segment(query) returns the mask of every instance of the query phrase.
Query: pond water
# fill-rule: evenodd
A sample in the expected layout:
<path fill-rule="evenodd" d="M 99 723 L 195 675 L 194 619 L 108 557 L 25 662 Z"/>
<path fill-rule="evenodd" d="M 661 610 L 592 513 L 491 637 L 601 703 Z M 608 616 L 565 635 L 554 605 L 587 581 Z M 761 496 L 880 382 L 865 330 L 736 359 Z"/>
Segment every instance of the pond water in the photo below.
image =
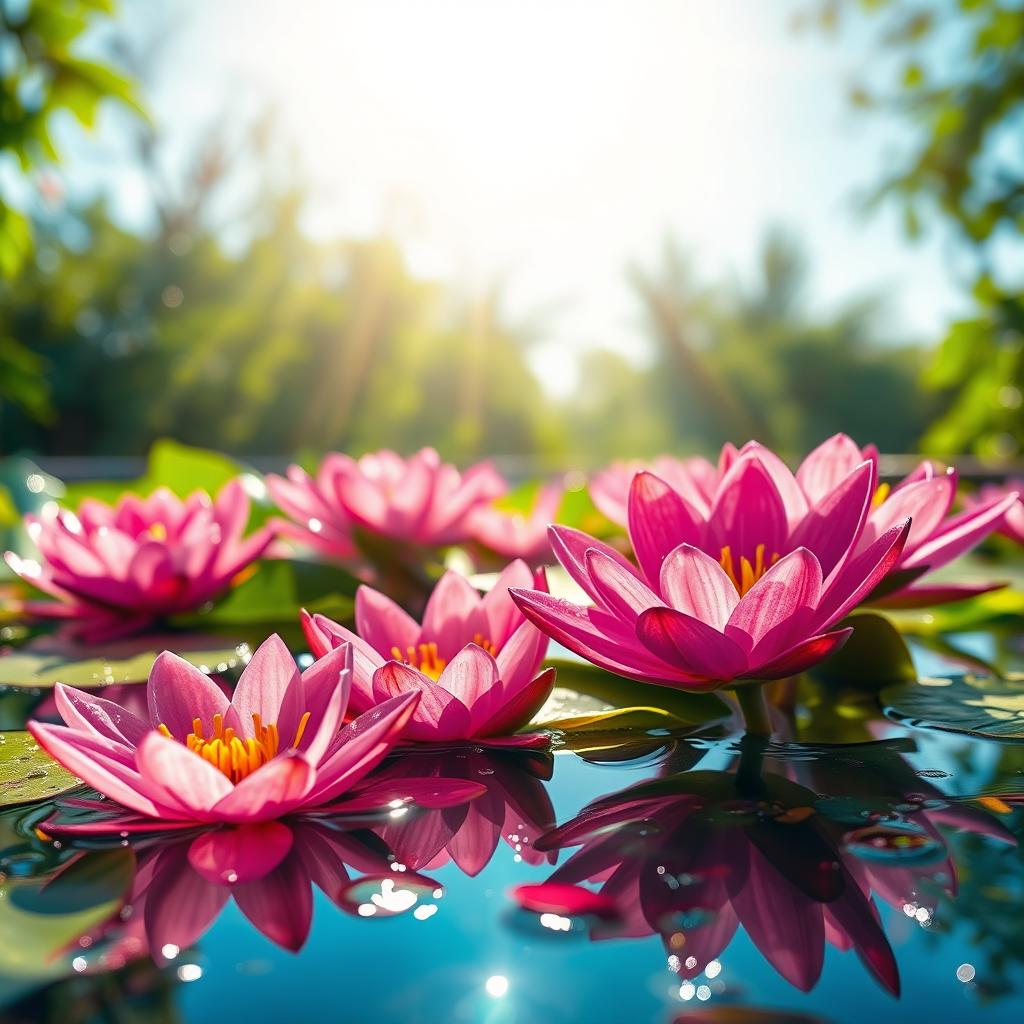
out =
<path fill-rule="evenodd" d="M 870 700 L 840 712 L 826 704 L 796 713 L 790 742 L 754 743 L 716 729 L 595 734 L 546 755 L 465 749 L 417 753 L 389 763 L 384 772 L 472 778 L 488 788 L 473 804 L 429 812 L 398 806 L 385 817 L 340 825 L 316 820 L 292 823 L 289 850 L 262 878 L 230 880 L 231 868 L 199 871 L 192 835 L 154 841 L 101 840 L 62 845 L 43 840 L 34 828 L 53 808 L 39 805 L 9 809 L 0 818 L 0 992 L 4 1021 L 106 1021 L 343 1020 L 434 1024 L 440 1022 L 906 1021 L 1024 1020 L 1024 855 L 1015 841 L 1024 835 L 1024 744 L 977 740 L 886 719 Z M 914 652 L 924 674 L 951 670 L 939 655 Z M 553 879 L 570 887 L 526 888 Z M 272 846 L 277 834 L 247 840 Z M 582 888 L 611 898 L 587 900 Z"/>

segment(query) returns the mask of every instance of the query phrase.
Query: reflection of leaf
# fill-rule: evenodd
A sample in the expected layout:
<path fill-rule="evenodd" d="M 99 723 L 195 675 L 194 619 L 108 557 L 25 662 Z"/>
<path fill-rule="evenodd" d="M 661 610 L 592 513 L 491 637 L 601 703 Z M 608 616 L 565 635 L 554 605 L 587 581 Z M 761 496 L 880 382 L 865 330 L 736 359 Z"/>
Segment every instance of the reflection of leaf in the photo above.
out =
<path fill-rule="evenodd" d="M 919 683 L 891 686 L 882 691 L 880 697 L 887 714 L 909 724 L 998 739 L 1024 741 L 1024 681 L 964 675 L 950 678 L 922 679 Z"/>
<path fill-rule="evenodd" d="M 320 612 L 334 619 L 348 619 L 352 613 L 357 580 L 340 568 L 329 564 L 299 560 L 272 560 L 263 563 L 253 575 L 231 591 L 208 612 L 175 620 L 179 624 L 198 628 L 211 625 L 241 625 L 255 623 L 297 623 L 299 608 Z"/>
<path fill-rule="evenodd" d="M 17 687 L 48 688 L 59 682 L 81 688 L 95 688 L 113 684 L 145 682 L 157 654 L 169 649 L 205 672 L 226 672 L 245 664 L 251 654 L 248 645 L 214 636 L 166 633 L 99 645 L 80 645 L 51 636 L 42 637 L 0 657 L 0 686 Z"/>
<path fill-rule="evenodd" d="M 59 973 L 63 968 L 59 960 L 64 951 L 77 946 L 78 938 L 108 920 L 117 913 L 129 891 L 133 877 L 134 858 L 130 851 L 120 849 L 89 854 L 63 869 L 73 876 L 64 882 L 59 874 L 48 880 L 8 880 L 8 898 L 0 901 L 0 971 L 6 974 L 36 977 Z"/>
<path fill-rule="evenodd" d="M 10 899 L 19 909 L 29 913 L 50 916 L 77 913 L 123 897 L 132 880 L 135 857 L 129 849 L 119 847 L 80 855 L 69 861 L 40 886 L 25 886 L 15 889 Z"/>
<path fill-rule="evenodd" d="M 650 726 L 663 726 L 665 716 L 671 717 L 678 724 L 699 724 L 724 717 L 730 711 L 721 699 L 710 693 L 689 693 L 670 687 L 638 682 L 617 676 L 584 662 L 556 659 L 545 662 L 557 669 L 556 682 L 557 687 L 595 698 L 614 709 L 651 710 Z"/>
<path fill-rule="evenodd" d="M 815 678 L 828 683 L 874 690 L 893 683 L 915 681 L 917 676 L 912 657 L 900 634 L 886 616 L 872 612 L 854 614 L 841 623 L 842 627 L 852 626 L 855 630 L 843 647 L 813 669 L 811 673 Z"/>
<path fill-rule="evenodd" d="M 9 806 L 49 799 L 80 784 L 77 779 L 54 761 L 38 745 L 28 732 L 0 733 L 0 806 Z"/>

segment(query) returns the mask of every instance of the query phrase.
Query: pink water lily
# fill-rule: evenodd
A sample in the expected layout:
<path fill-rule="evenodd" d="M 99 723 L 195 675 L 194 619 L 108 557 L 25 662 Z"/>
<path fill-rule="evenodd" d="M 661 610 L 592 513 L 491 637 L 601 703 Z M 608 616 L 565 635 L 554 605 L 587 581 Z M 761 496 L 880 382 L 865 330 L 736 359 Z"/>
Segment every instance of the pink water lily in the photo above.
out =
<path fill-rule="evenodd" d="M 520 558 L 533 565 L 551 563 L 554 559 L 548 539 L 547 526 L 555 520 L 564 495 L 564 489 L 559 482 L 550 482 L 540 489 L 531 508 L 525 512 L 507 510 L 492 503 L 479 506 L 473 513 L 470 520 L 470 535 L 480 546 L 506 560 Z"/>
<path fill-rule="evenodd" d="M 165 651 L 155 661 L 148 682 L 148 715 L 143 718 L 94 694 L 58 684 L 54 695 L 65 726 L 31 721 L 27 727 L 40 745 L 63 766 L 117 805 L 101 802 L 108 816 L 80 826 L 79 831 L 150 831 L 217 823 L 241 824 L 264 822 L 304 811 L 353 813 L 386 805 L 394 793 L 378 793 L 363 779 L 388 754 L 415 711 L 418 693 L 399 694 L 343 726 L 351 685 L 351 650 L 346 644 L 336 648 L 301 674 L 280 638 L 274 635 L 260 647 L 242 673 L 231 700 L 216 683 L 179 657 Z"/>
<path fill-rule="evenodd" d="M 916 607 L 965 598 L 996 588 L 1002 584 L 919 584 L 920 577 L 944 566 L 977 545 L 1002 524 L 1018 499 L 1015 491 L 987 495 L 958 514 L 950 514 L 957 493 L 958 475 L 953 467 L 944 471 L 927 459 L 891 489 L 883 483 L 875 493 L 860 546 L 864 546 L 897 521 L 909 517 L 912 525 L 902 555 L 884 589 L 873 597 L 873 602 L 895 607 Z M 862 450 L 847 436 L 839 433 L 822 444 L 806 458 L 795 475 L 809 501 L 819 500 L 838 489 L 864 456 L 877 465 L 877 453 L 873 447 Z"/>
<path fill-rule="evenodd" d="M 977 492 L 966 497 L 964 503 L 966 510 L 976 510 L 994 503 L 999 504 L 1009 496 L 1016 495 L 1018 499 L 1011 504 L 997 530 L 998 533 L 1020 544 L 1024 544 L 1024 478 L 1014 478 L 1006 481 L 1003 485 L 989 484 L 983 486 Z"/>
<path fill-rule="evenodd" d="M 904 519 L 866 541 L 861 539 L 876 477 L 872 462 L 864 462 L 810 509 L 787 468 L 767 449 L 751 449 L 739 455 L 727 471 L 707 517 L 662 480 L 648 473 L 637 474 L 631 487 L 629 510 L 630 535 L 638 566 L 599 540 L 568 528 L 552 526 L 552 545 L 562 565 L 594 603 L 587 608 L 537 592 L 513 589 L 512 596 L 528 618 L 560 643 L 597 665 L 626 676 L 692 690 L 711 690 L 738 680 L 763 680 L 793 675 L 820 661 L 845 641 L 851 630 L 831 628 L 871 593 L 898 561 L 910 527 Z"/>
<path fill-rule="evenodd" d="M 32 616 L 80 619 L 78 630 L 87 639 L 129 634 L 168 616 L 194 610 L 227 590 L 238 575 L 265 552 L 273 537 L 266 528 L 244 537 L 249 517 L 249 502 L 239 480 L 228 482 L 214 500 L 200 490 L 183 500 L 161 487 L 146 498 L 127 493 L 112 506 L 94 499 L 83 500 L 77 514 L 52 504 L 38 516 L 26 516 L 27 531 L 40 550 L 39 562 L 7 551 L 6 562 L 20 577 L 58 600 L 25 602 L 24 608 Z"/>
<path fill-rule="evenodd" d="M 708 510 L 723 472 L 723 466 L 734 457 L 736 450 L 731 444 L 724 447 L 717 466 L 700 456 L 679 459 L 669 455 L 659 455 L 649 462 L 614 462 L 596 473 L 590 480 L 589 493 L 598 510 L 615 524 L 626 527 L 628 519 L 628 498 L 633 477 L 639 472 L 649 471 L 666 482 L 698 508 Z"/>
<path fill-rule="evenodd" d="M 752 441 L 739 450 L 729 444 L 723 447 L 716 467 L 703 460 L 675 460 L 664 456 L 653 465 L 643 489 L 675 516 L 689 518 L 695 526 L 676 539 L 692 542 L 716 558 L 725 558 L 725 541 L 735 541 L 739 533 L 759 530 L 758 519 L 765 518 L 765 557 L 781 556 L 802 542 L 816 553 L 827 573 L 837 552 L 860 553 L 895 523 L 908 518 L 913 522 L 901 557 L 877 592 L 868 596 L 872 603 L 911 607 L 964 598 L 993 588 L 993 584 L 919 584 L 920 577 L 951 562 L 998 528 L 1014 505 L 1013 493 L 989 494 L 959 514 L 949 515 L 957 490 L 956 470 L 942 471 L 927 459 L 895 486 L 878 483 L 878 450 L 872 445 L 861 448 L 845 434 L 835 434 L 808 455 L 793 474 L 772 451 Z M 612 468 L 597 476 L 590 489 L 595 501 L 609 518 L 632 529 L 631 512 L 633 502 L 627 467 Z M 742 552 L 730 543 L 731 557 L 756 557 L 748 544 Z M 673 490 L 675 499 L 655 492 Z"/>
<path fill-rule="evenodd" d="M 489 463 L 479 463 L 462 474 L 452 465 L 442 462 L 436 450 L 425 448 L 407 459 L 386 449 L 354 459 L 336 452 L 325 456 L 314 479 L 298 466 L 290 466 L 285 477 L 272 475 L 267 478 L 268 490 L 291 521 L 279 523 L 280 532 L 332 557 L 349 560 L 356 552 L 360 532 L 422 547 L 444 547 L 464 541 L 470 537 L 469 520 L 475 509 L 505 492 L 507 484 Z"/>
<path fill-rule="evenodd" d="M 547 646 L 547 636 L 524 619 L 509 595 L 509 588 L 534 586 L 546 593 L 544 573 L 533 574 L 524 562 L 516 561 L 505 568 L 492 589 L 484 597 L 460 574 L 448 571 L 433 589 L 421 625 L 385 595 L 365 586 L 356 591 L 356 633 L 321 615 L 303 615 L 303 626 L 312 651 L 320 658 L 340 644 L 351 643 L 354 655 L 351 707 L 359 713 L 400 695 L 420 694 L 422 698 L 404 726 L 403 737 L 413 741 L 456 742 L 471 740 L 489 745 L 541 745 L 548 741 L 540 735 L 513 735 L 529 722 L 550 694 L 555 670 L 539 671 Z"/>

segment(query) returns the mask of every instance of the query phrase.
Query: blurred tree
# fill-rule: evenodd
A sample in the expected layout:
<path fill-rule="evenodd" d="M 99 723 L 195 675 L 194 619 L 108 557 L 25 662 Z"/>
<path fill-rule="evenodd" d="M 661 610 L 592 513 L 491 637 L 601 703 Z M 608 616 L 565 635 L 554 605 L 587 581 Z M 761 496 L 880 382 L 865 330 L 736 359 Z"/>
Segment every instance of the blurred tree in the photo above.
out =
<path fill-rule="evenodd" d="M 0 0 L 0 170 L 8 170 L 8 184 L 18 172 L 24 198 L 18 205 L 2 190 L 4 179 L 0 176 L 0 282 L 15 276 L 34 254 L 32 213 L 47 207 L 59 198 L 60 185 L 42 169 L 59 162 L 60 154 L 51 131 L 54 116 L 64 111 L 86 128 L 93 127 L 101 101 L 114 98 L 141 113 L 132 83 L 108 63 L 81 57 L 78 47 L 98 16 L 114 13 L 114 0 Z M 0 406 L 13 402 L 39 422 L 53 419 L 54 411 L 44 373 L 45 364 L 15 335 L 0 332 Z M 32 184 L 24 179 L 34 174 Z"/>
<path fill-rule="evenodd" d="M 895 170 L 872 192 L 872 204 L 890 196 L 901 204 L 908 233 L 916 237 L 933 214 L 952 230 L 968 260 L 968 277 L 978 311 L 975 317 L 951 325 L 924 380 L 944 395 L 944 412 L 925 435 L 924 445 L 940 454 L 969 450 L 986 457 L 1005 458 L 1019 454 L 1024 444 L 1024 304 L 1019 276 L 1014 281 L 1004 272 L 1012 262 L 1019 266 L 1024 225 L 1024 164 L 1020 144 L 1024 122 L 1024 8 L 1018 3 L 995 0 L 825 0 L 803 17 L 833 31 L 858 12 L 869 15 L 877 29 L 870 60 L 850 94 L 856 107 L 898 120 L 904 153 Z"/>
<path fill-rule="evenodd" d="M 829 316 L 816 316 L 804 307 L 809 262 L 799 242 L 782 230 L 769 230 L 762 245 L 756 282 L 747 287 L 704 289 L 695 283 L 677 246 L 668 245 L 659 270 L 632 273 L 642 305 L 647 312 L 656 358 L 643 387 L 658 398 L 669 417 L 676 447 L 704 449 L 752 437 L 794 455 L 808 450 L 830 434 L 843 429 L 858 438 L 870 438 L 887 451 L 909 450 L 933 414 L 936 402 L 916 385 L 925 358 L 917 348 L 879 342 L 880 304 L 872 299 L 857 301 Z"/>
<path fill-rule="evenodd" d="M 316 244 L 301 231 L 299 220 L 305 197 L 295 186 L 259 191 L 256 214 L 240 216 L 256 233 L 239 253 L 226 253 L 210 212 L 229 173 L 229 160 L 197 159 L 184 206 L 162 196 L 155 232 L 141 236 L 115 227 L 100 202 L 66 214 L 88 238 L 73 249 L 41 229 L 40 242 L 51 258 L 26 264 L 18 276 L 0 287 L 0 335 L 23 339 L 31 358 L 47 363 L 56 413 L 52 423 L 35 423 L 20 409 L 0 408 L 0 433 L 6 444 L 59 453 L 141 453 L 160 435 L 235 452 L 286 453 L 308 448 L 364 448 L 388 444 L 407 451 L 431 442 L 453 458 L 557 448 L 560 441 L 539 386 L 527 366 L 521 334 L 502 321 L 495 297 L 473 303 L 454 301 L 443 287 L 412 278 L 396 245 L 385 238 Z M 250 174 L 263 160 L 252 144 L 242 152 Z"/>

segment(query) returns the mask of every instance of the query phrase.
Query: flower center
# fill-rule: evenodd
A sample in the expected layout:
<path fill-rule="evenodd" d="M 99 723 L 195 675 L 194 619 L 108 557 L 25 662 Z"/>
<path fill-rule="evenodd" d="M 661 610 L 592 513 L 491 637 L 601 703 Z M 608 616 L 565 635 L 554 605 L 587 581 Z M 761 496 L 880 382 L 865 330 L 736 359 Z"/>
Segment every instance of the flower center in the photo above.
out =
<path fill-rule="evenodd" d="M 404 656 L 397 644 L 391 648 L 392 657 L 396 660 L 409 665 L 435 681 L 437 681 L 447 664 L 446 660 L 439 657 L 437 645 L 434 641 L 407 647 Z M 474 634 L 473 642 L 482 648 L 493 656 L 497 653 L 496 646 L 481 634 Z"/>
<path fill-rule="evenodd" d="M 877 508 L 882 505 L 889 495 L 891 488 L 888 483 L 882 483 L 877 488 L 871 503 L 872 508 Z"/>
<path fill-rule="evenodd" d="M 232 727 L 224 728 L 222 715 L 216 714 L 213 719 L 213 736 L 205 738 L 202 722 L 199 718 L 193 719 L 193 730 L 184 741 L 189 749 L 197 753 L 236 784 L 275 756 L 279 749 L 279 735 L 276 723 L 262 724 L 259 713 L 252 713 L 255 737 L 245 738 L 238 736 Z M 311 713 L 307 711 L 301 717 L 292 746 L 297 747 L 306 728 Z M 157 728 L 163 735 L 173 738 L 167 726 L 161 723 Z"/>
<path fill-rule="evenodd" d="M 168 532 L 165 524 L 161 522 L 155 522 L 150 525 L 146 531 L 153 540 L 163 542 L 167 540 Z"/>
<path fill-rule="evenodd" d="M 778 552 L 773 553 L 769 559 L 765 560 L 765 546 L 763 543 L 756 546 L 754 562 L 742 555 L 737 565 L 733 558 L 730 546 L 724 546 L 721 550 L 720 564 L 741 596 L 745 595 L 758 580 L 779 560 L 780 556 Z"/>
<path fill-rule="evenodd" d="M 430 642 L 408 647 L 404 656 L 397 646 L 392 647 L 391 652 L 395 660 L 404 662 L 435 681 L 438 680 L 447 663 L 445 659 L 441 659 L 438 655 L 437 643 Z"/>

